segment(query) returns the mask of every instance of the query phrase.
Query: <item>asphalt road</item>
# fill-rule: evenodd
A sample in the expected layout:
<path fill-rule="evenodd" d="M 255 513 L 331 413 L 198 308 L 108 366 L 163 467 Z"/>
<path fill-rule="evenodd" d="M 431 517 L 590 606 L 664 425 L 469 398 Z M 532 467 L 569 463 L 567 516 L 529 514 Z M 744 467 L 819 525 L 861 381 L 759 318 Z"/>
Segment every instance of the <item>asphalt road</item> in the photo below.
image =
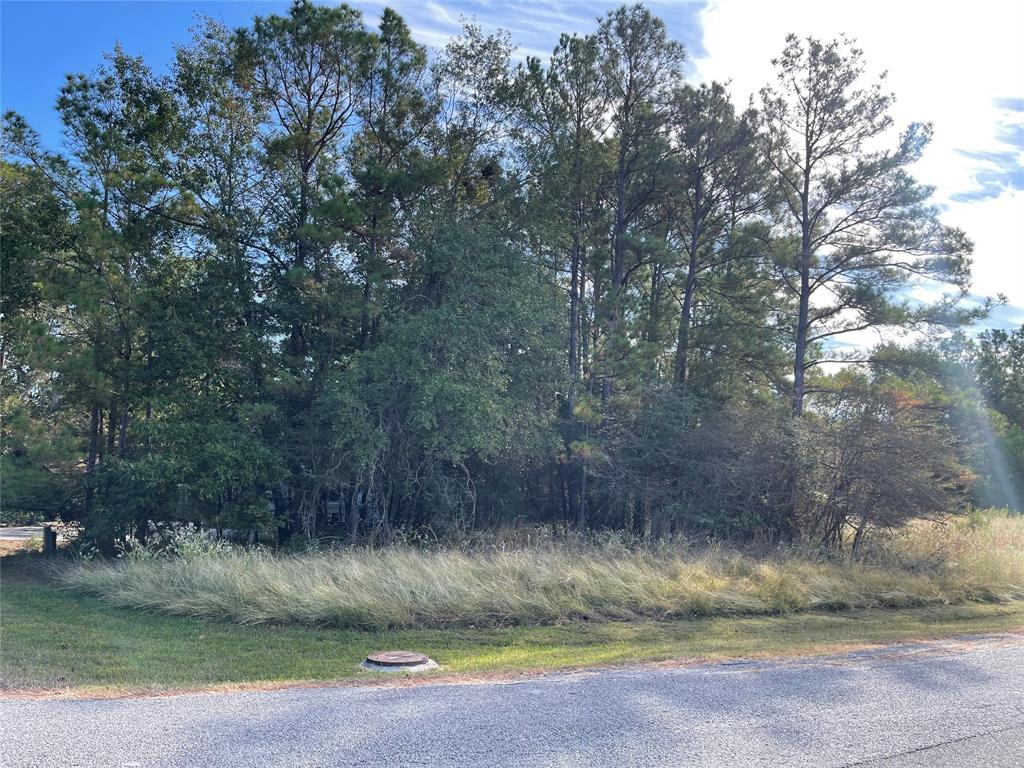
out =
<path fill-rule="evenodd" d="M 0 700 L 1 765 L 5 766 L 136 766 L 573 766 L 626 768 L 630 766 L 742 766 L 1003 767 L 1024 765 L 1024 636 L 1004 635 L 966 641 L 897 646 L 849 655 L 768 662 L 590 672 L 494 683 L 426 684 L 409 687 L 351 687 L 188 695 L 128 700 Z"/>
<path fill-rule="evenodd" d="M 42 526 L 13 526 L 9 527 L 0 527 L 0 540 L 7 540 L 26 541 L 35 538 L 42 540 Z"/>

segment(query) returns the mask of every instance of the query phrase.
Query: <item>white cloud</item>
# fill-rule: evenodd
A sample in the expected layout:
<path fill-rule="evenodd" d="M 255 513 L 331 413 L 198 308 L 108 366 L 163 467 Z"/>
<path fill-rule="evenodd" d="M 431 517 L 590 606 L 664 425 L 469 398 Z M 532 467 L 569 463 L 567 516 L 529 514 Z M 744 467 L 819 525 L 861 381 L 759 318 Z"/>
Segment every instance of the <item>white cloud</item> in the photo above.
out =
<path fill-rule="evenodd" d="M 935 132 L 932 144 L 914 170 L 920 180 L 936 187 L 935 201 L 945 207 L 944 221 L 962 227 L 975 242 L 974 291 L 987 296 L 1005 292 L 1014 306 L 1024 309 L 1024 188 L 1001 188 L 995 159 L 1017 158 L 1019 177 L 1024 177 L 1024 110 L 1013 111 L 995 100 L 1013 98 L 1024 103 L 1024 48 L 1018 39 L 1024 26 L 1024 3 L 1014 0 L 974 0 L 969 5 L 908 0 L 861 0 L 855 4 L 813 0 L 711 0 L 701 9 L 699 0 L 648 0 L 649 7 L 666 21 L 672 34 L 690 46 L 694 79 L 730 81 L 734 99 L 743 103 L 773 77 L 770 60 L 781 52 L 787 32 L 829 39 L 843 32 L 856 38 L 873 73 L 888 70 L 888 86 L 898 97 L 892 113 L 899 128 L 913 121 L 932 121 Z M 546 5 L 514 0 L 498 4 L 490 0 L 434 0 L 419 4 L 396 2 L 420 41 L 440 49 L 458 29 L 460 15 L 475 17 L 488 29 L 504 27 L 519 46 L 518 57 L 550 51 L 560 31 L 586 33 L 596 28 L 596 19 L 617 4 L 559 0 Z M 385 0 L 359 0 L 372 20 Z M 983 189 L 989 196 L 968 202 L 954 197 Z M 1018 146 L 1010 146 L 1003 140 L 1014 130 Z M 1002 313 L 1000 323 L 1017 314 Z"/>
<path fill-rule="evenodd" d="M 991 178 L 991 161 L 977 155 L 982 152 L 1012 157 L 1022 149 L 1005 144 L 1006 128 L 1022 118 L 995 100 L 1024 96 L 1024 49 L 1019 40 L 1024 24 L 1024 3 L 1007 0 L 975 0 L 969 3 L 910 2 L 906 0 L 862 0 L 854 4 L 803 0 L 783 2 L 712 0 L 700 15 L 706 56 L 696 59 L 696 78 L 732 81 L 732 94 L 742 102 L 773 77 L 769 61 L 781 51 L 787 32 L 829 39 L 843 32 L 856 38 L 874 72 L 888 69 L 888 85 L 898 98 L 892 114 L 900 126 L 915 120 L 934 123 L 934 141 L 914 170 L 920 180 L 936 187 L 936 201 L 948 207 L 943 220 L 964 228 L 975 243 L 975 291 L 984 294 L 1006 293 L 1012 304 L 1024 307 L 1024 190 L 1002 189 Z M 954 200 L 952 196 L 977 190 L 986 170 L 991 197 L 968 202 Z"/>

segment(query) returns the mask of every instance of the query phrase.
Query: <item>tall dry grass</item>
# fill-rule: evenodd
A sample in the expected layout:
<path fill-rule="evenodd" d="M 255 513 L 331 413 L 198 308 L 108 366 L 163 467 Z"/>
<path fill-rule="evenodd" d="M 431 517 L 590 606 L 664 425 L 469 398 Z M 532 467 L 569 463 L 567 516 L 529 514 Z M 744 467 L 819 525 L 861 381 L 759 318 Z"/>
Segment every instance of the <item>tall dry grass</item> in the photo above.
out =
<path fill-rule="evenodd" d="M 692 549 L 673 544 L 644 548 L 605 545 L 573 546 L 554 543 L 488 551 L 427 550 L 403 547 L 375 551 L 355 550 L 276 556 L 271 553 L 224 549 L 186 556 L 78 562 L 59 571 L 59 578 L 69 589 L 98 596 L 116 606 L 245 623 L 288 622 L 367 628 L 561 622 L 581 618 L 596 620 L 703 615 L 756 614 L 798 611 L 1024 599 L 1024 518 L 992 513 L 940 524 L 923 522 L 891 536 L 878 537 L 862 559 L 792 550 L 761 557 L 720 548 Z"/>

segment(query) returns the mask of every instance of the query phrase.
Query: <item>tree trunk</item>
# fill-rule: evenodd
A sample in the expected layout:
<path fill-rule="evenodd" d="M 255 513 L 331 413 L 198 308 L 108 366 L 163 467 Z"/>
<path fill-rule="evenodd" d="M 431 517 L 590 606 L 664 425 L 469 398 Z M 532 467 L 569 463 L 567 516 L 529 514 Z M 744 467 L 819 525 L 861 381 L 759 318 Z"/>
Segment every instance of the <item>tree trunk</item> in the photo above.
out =
<path fill-rule="evenodd" d="M 689 275 L 684 292 L 684 297 L 680 315 L 675 364 L 675 382 L 680 385 L 685 384 L 689 374 L 687 361 L 689 345 L 689 333 L 691 314 L 693 285 Z"/>
<path fill-rule="evenodd" d="M 371 321 L 370 312 L 372 297 L 372 274 L 378 267 L 379 253 L 379 239 L 377 233 L 379 222 L 375 213 L 371 218 L 370 227 L 372 233 L 369 242 L 369 256 L 368 261 L 364 266 L 365 273 L 362 300 L 360 334 L 360 349 L 366 349 L 371 332 Z"/>
<path fill-rule="evenodd" d="M 688 270 L 680 315 L 675 364 L 675 382 L 680 385 L 685 384 L 689 376 L 688 363 L 689 341 L 693 299 L 696 282 L 696 251 L 692 248 L 689 257 Z"/>
<path fill-rule="evenodd" d="M 800 283 L 798 319 L 795 342 L 794 377 L 792 400 L 792 414 L 798 418 L 803 415 L 805 388 L 805 362 L 807 345 L 809 317 L 811 245 L 811 224 L 809 210 L 810 180 L 810 150 L 809 145 L 805 151 L 806 163 L 803 174 L 803 189 L 801 197 L 801 249 L 799 263 Z"/>
<path fill-rule="evenodd" d="M 360 326 L 360 333 L 359 346 L 360 350 L 365 350 L 370 332 L 370 314 L 371 288 L 370 279 L 367 274 L 363 287 Z"/>
<path fill-rule="evenodd" d="M 660 303 L 662 290 L 661 265 L 655 261 L 652 265 L 651 271 L 650 296 L 648 310 L 647 328 L 645 330 L 646 342 L 655 343 L 659 337 L 658 328 L 660 321 Z"/>
<path fill-rule="evenodd" d="M 580 367 L 579 349 L 581 281 L 580 272 L 582 252 L 582 234 L 584 223 L 584 217 L 582 197 L 582 166 L 580 142 L 577 137 L 573 162 L 574 186 L 572 241 L 570 257 L 570 270 L 571 274 L 570 297 L 568 354 L 569 360 L 570 380 L 574 388 L 579 377 Z M 571 389 L 570 396 L 574 395 L 575 391 Z"/>
<path fill-rule="evenodd" d="M 697 278 L 698 252 L 702 228 L 701 223 L 702 185 L 699 177 L 694 184 L 694 200 L 691 214 L 689 243 L 687 245 L 687 274 L 680 317 L 675 364 L 675 382 L 680 385 L 686 382 L 689 374 L 688 367 L 689 337 L 693 300 Z"/>
<path fill-rule="evenodd" d="M 609 309 L 606 321 L 606 347 L 616 338 L 625 298 L 624 294 L 626 239 L 626 196 L 627 186 L 626 137 L 620 134 L 616 183 L 616 196 L 613 232 L 611 274 L 609 290 Z M 607 369 L 603 372 L 602 391 L 602 403 L 607 404 L 611 394 L 611 384 Z"/>
<path fill-rule="evenodd" d="M 127 431 L 129 419 L 129 413 L 126 407 L 121 416 L 118 431 L 118 453 L 123 456 L 126 451 Z"/>
<path fill-rule="evenodd" d="M 92 510 L 93 500 L 93 479 L 92 474 L 97 463 L 99 450 L 101 414 L 98 406 L 94 404 L 91 408 L 88 450 L 85 469 L 85 497 L 84 502 L 85 516 L 88 520 Z"/>
<path fill-rule="evenodd" d="M 108 416 L 107 433 L 106 437 L 107 443 L 106 449 L 107 455 L 112 455 L 115 449 L 115 443 L 117 431 L 118 417 L 118 407 L 115 401 L 111 406 L 108 412 Z"/>
<path fill-rule="evenodd" d="M 358 487 L 353 487 L 350 492 L 348 502 L 348 534 L 350 544 L 354 545 L 358 541 L 360 521 L 360 510 L 361 496 Z"/>

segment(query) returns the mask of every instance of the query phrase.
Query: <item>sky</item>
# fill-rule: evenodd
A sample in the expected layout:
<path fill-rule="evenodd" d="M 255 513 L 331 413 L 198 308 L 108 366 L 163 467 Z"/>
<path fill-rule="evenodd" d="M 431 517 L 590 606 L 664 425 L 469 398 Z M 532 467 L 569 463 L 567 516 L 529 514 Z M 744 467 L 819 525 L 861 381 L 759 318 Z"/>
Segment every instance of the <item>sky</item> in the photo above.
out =
<path fill-rule="evenodd" d="M 1009 328 L 1024 324 L 1024 44 L 1024 3 L 1017 0 L 972 0 L 970 4 L 921 0 L 657 0 L 645 4 L 665 20 L 671 35 L 686 46 L 689 56 L 686 75 L 694 82 L 713 79 L 729 82 L 734 99 L 742 104 L 773 76 L 770 60 L 781 51 L 787 32 L 829 39 L 842 32 L 857 39 L 873 72 L 887 71 L 888 86 L 898 97 L 892 113 L 898 126 L 920 120 L 934 123 L 934 141 L 913 171 L 920 180 L 935 187 L 935 201 L 943 210 L 943 221 L 963 228 L 975 243 L 973 292 L 978 297 L 1005 294 L 1009 304 L 994 311 L 986 325 Z M 92 70 L 117 42 L 129 53 L 143 55 L 156 72 L 165 69 L 173 58 L 174 46 L 188 42 L 196 14 L 210 15 L 230 26 L 245 25 L 253 15 L 286 11 L 288 0 L 153 0 L 93 1 L 1 0 L 0 5 L 0 106 L 20 112 L 52 147 L 60 143 L 60 126 L 53 105 L 66 73 Z M 475 17 L 486 29 L 507 29 L 522 56 L 548 54 L 562 32 L 586 33 L 595 29 L 596 17 L 619 4 L 612 2 L 481 0 L 353 0 L 372 24 L 386 3 L 403 14 L 419 42 L 437 48 L 460 29 L 460 17 Z"/>

